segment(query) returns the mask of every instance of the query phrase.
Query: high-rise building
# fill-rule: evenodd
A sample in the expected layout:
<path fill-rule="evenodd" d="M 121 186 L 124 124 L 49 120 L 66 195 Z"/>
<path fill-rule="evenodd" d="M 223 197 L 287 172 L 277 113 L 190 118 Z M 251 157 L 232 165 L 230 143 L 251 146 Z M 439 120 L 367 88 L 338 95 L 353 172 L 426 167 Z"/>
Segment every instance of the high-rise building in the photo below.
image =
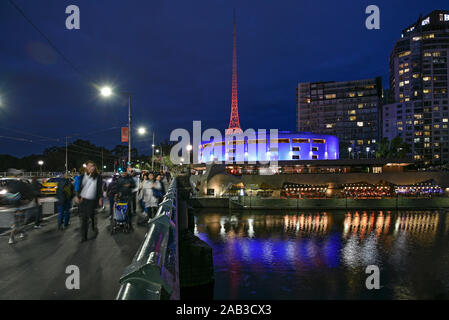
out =
<path fill-rule="evenodd" d="M 380 129 L 380 113 L 382 101 L 382 88 L 381 77 L 371 79 L 342 82 L 325 82 L 299 83 L 297 89 L 297 131 L 312 132 L 338 136 L 340 143 L 340 157 L 372 157 L 381 134 Z"/>
<path fill-rule="evenodd" d="M 449 146 L 448 121 L 449 117 L 448 92 L 448 71 L 449 41 L 449 11 L 436 10 L 425 16 L 420 16 L 416 22 L 403 30 L 401 37 L 395 44 L 389 58 L 390 92 L 393 102 L 383 106 L 383 136 L 391 139 L 398 135 L 405 141 L 411 145 L 414 159 L 423 162 L 436 164 L 449 162 Z"/>

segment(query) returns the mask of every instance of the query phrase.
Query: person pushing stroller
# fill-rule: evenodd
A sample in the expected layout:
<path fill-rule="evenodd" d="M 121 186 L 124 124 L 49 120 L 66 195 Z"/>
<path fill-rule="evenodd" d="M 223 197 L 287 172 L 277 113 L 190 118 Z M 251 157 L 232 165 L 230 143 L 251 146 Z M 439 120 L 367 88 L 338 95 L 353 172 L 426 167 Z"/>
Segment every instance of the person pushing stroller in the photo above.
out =
<path fill-rule="evenodd" d="M 126 172 L 118 179 L 117 184 L 117 193 L 115 196 L 116 202 L 127 203 L 127 210 L 126 208 L 127 213 L 128 223 L 130 230 L 133 230 L 132 221 L 132 213 L 131 206 L 133 194 L 133 190 L 135 187 L 135 182 L 133 178 L 130 173 L 131 169 L 132 168 L 128 168 Z"/>

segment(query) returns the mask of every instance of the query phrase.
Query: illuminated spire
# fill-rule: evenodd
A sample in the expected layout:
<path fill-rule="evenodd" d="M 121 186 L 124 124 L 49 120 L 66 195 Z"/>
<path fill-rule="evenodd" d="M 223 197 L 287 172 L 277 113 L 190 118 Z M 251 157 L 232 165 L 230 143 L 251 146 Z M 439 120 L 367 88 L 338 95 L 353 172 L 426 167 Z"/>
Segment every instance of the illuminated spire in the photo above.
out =
<path fill-rule="evenodd" d="M 236 40 L 236 19 L 235 8 L 234 10 L 233 33 L 233 54 L 232 77 L 232 97 L 231 110 L 230 121 L 228 129 L 227 129 L 225 134 L 242 133 L 242 129 L 241 129 L 239 120 L 238 103 L 237 79 L 237 63 Z"/>

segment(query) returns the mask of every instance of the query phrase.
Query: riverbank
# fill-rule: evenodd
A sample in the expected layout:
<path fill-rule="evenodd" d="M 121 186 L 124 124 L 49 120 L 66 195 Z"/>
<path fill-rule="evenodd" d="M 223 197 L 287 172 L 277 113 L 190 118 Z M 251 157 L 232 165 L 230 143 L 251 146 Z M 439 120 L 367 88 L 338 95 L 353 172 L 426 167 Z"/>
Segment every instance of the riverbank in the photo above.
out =
<path fill-rule="evenodd" d="M 403 198 L 401 197 L 389 199 L 348 199 L 342 198 L 320 199 L 293 199 L 271 198 L 263 198 L 249 197 L 248 196 L 235 198 L 233 201 L 228 198 L 214 198 L 210 197 L 198 198 L 193 198 L 188 202 L 195 208 L 223 208 L 243 210 L 255 210 L 259 209 L 268 210 L 310 209 L 380 209 L 428 209 L 449 208 L 449 197 L 440 197 L 429 199 L 423 199 Z"/>

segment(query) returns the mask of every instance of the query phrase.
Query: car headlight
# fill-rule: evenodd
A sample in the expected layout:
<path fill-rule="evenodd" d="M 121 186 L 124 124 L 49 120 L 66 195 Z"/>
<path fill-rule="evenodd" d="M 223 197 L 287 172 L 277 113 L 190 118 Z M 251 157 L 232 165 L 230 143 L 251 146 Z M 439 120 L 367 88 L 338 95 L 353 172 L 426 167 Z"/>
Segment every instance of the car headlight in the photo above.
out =
<path fill-rule="evenodd" d="M 7 190 L 6 189 L 2 189 L 1 191 L 0 189 L 0 194 L 2 194 L 2 195 L 7 193 Z"/>

